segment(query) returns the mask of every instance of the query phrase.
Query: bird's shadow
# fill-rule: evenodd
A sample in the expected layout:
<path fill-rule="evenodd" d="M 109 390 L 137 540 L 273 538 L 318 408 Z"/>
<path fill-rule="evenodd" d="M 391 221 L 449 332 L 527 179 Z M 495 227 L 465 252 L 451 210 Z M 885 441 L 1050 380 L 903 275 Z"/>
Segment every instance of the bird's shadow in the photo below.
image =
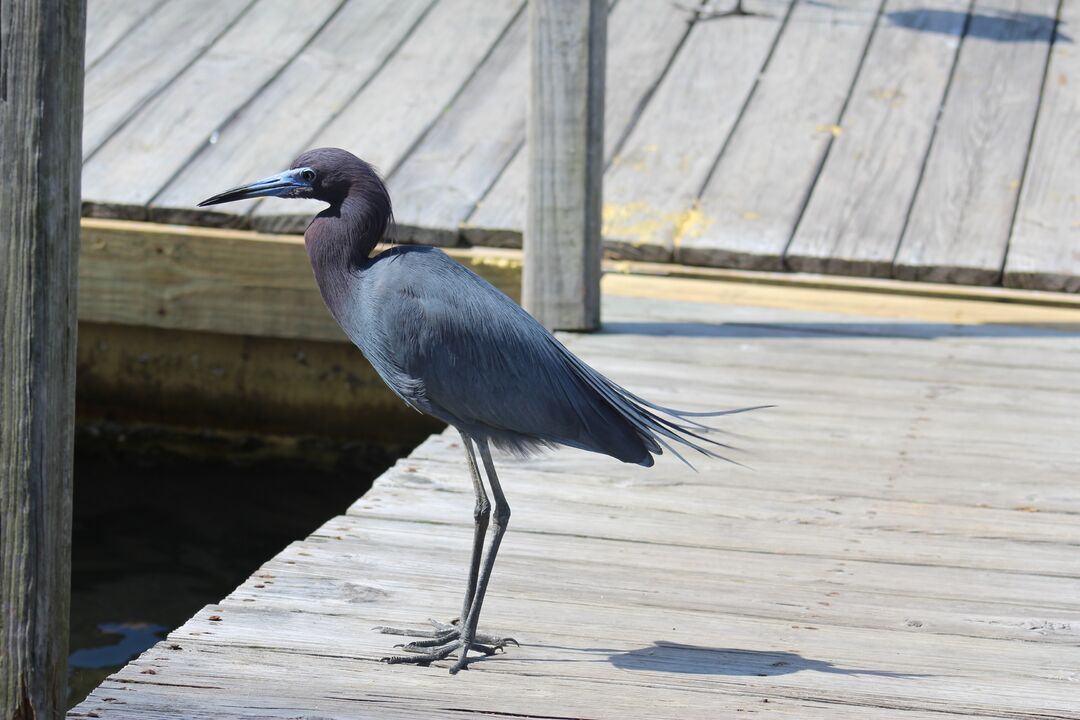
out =
<path fill-rule="evenodd" d="M 968 18 L 966 12 L 925 8 L 890 12 L 885 13 L 885 18 L 890 24 L 910 30 L 958 36 L 962 33 L 966 36 L 1000 42 L 1046 42 L 1056 30 L 1055 43 L 1072 43 L 1072 39 L 1061 30 L 1053 16 L 1019 12 L 998 12 L 974 13 Z M 966 33 L 963 29 L 967 18 Z"/>
<path fill-rule="evenodd" d="M 797 653 L 786 651 L 770 651 L 729 648 L 716 648 L 661 641 L 654 641 L 653 645 L 634 650 L 609 654 L 608 661 L 614 666 L 623 670 L 660 672 L 695 675 L 732 676 L 754 676 L 763 677 L 785 675 L 805 671 L 861 676 L 896 678 L 912 678 L 924 676 L 905 673 L 838 666 L 828 661 L 805 658 Z"/>
<path fill-rule="evenodd" d="M 537 645 L 545 649 L 586 654 L 586 658 L 561 657 L 557 659 L 549 657 L 535 658 L 531 661 L 572 663 L 591 662 L 606 662 L 621 670 L 670 673 L 676 674 L 742 677 L 765 677 L 786 675 L 806 671 L 856 676 L 904 679 L 927 677 L 922 674 L 902 673 L 883 670 L 837 666 L 829 661 L 806 658 L 794 652 L 708 647 L 658 640 L 649 646 L 629 651 L 598 647 L 578 648 L 550 645 Z"/>

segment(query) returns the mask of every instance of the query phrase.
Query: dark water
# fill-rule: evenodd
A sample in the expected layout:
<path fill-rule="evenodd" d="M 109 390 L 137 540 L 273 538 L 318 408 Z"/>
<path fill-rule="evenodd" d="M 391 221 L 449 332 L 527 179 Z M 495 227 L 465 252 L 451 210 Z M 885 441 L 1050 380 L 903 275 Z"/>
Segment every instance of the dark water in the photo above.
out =
<path fill-rule="evenodd" d="M 184 438 L 184 453 L 176 452 L 177 442 L 162 443 L 154 432 L 83 430 L 77 436 L 75 462 L 69 701 L 74 705 L 106 677 L 188 619 L 203 606 L 220 600 L 287 544 L 304 537 L 333 516 L 342 513 L 405 448 L 311 446 L 311 455 L 319 457 L 315 467 L 305 461 L 303 446 L 285 458 L 266 452 L 257 440 L 239 445 L 212 439 Z"/>

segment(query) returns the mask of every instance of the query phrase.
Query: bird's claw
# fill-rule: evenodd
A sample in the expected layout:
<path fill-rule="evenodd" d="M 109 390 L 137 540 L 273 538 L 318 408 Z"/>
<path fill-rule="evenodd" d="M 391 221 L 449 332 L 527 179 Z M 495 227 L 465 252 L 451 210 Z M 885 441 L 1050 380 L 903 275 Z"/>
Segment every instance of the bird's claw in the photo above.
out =
<path fill-rule="evenodd" d="M 401 643 L 393 645 L 409 655 L 392 655 L 380 659 L 389 664 L 407 663 L 426 666 L 433 662 L 444 659 L 462 648 L 465 643 L 462 639 L 458 619 L 448 624 L 430 620 L 433 630 L 413 630 L 379 626 L 373 629 L 384 634 L 405 635 L 421 638 L 407 643 Z M 468 649 L 490 656 L 504 650 L 507 645 L 521 646 L 515 638 L 502 638 L 484 634 L 477 634 L 469 644 Z M 467 650 L 458 653 L 458 660 L 450 670 L 451 674 L 455 674 L 462 669 L 466 669 L 469 661 Z"/>

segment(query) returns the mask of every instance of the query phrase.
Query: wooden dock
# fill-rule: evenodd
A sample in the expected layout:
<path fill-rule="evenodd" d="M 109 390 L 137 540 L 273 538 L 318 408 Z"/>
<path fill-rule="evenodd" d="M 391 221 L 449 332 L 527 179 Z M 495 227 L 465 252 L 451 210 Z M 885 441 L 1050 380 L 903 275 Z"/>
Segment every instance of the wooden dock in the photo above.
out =
<path fill-rule="evenodd" d="M 708 20 L 663 0 L 612 0 L 609 22 L 605 124 L 605 247 L 612 257 L 759 270 L 794 270 L 1080 292 L 1080 100 L 1075 88 L 1080 79 L 1080 3 L 1069 0 L 746 0 L 758 15 Z M 387 175 L 403 239 L 419 243 L 520 245 L 524 220 L 527 62 L 524 0 L 189 0 L 183 2 L 90 0 L 84 144 L 84 213 L 97 216 L 283 231 L 302 229 L 317 203 L 248 202 L 201 211 L 194 204 L 213 191 L 277 171 L 307 147 L 338 144 L 370 160 Z"/>
<path fill-rule="evenodd" d="M 526 461 L 497 460 L 514 514 L 485 607 L 484 625 L 523 643 L 452 678 L 444 668 L 388 666 L 378 662 L 393 639 L 370 628 L 449 617 L 459 608 L 471 533 L 470 483 L 454 434 L 436 435 L 399 463 L 345 513 L 268 562 L 230 596 L 203 611 L 105 683 L 68 715 L 73 718 L 698 718 L 757 717 L 812 718 L 1080 718 L 1080 452 L 1080 366 L 1080 308 L 1067 301 L 1042 305 L 610 274 L 605 279 L 605 332 L 564 338 L 568 346 L 618 382 L 663 404 L 702 409 L 775 402 L 776 408 L 724 421 L 746 467 L 695 458 L 697 474 L 669 457 L 647 470 L 569 449 Z"/>

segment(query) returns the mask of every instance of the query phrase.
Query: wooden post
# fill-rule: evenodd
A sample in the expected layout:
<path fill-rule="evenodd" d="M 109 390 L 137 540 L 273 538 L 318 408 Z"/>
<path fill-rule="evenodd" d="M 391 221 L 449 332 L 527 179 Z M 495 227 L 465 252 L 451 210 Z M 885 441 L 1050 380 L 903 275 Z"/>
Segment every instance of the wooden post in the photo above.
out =
<path fill-rule="evenodd" d="M 601 205 L 603 162 L 603 120 L 607 0 L 529 0 L 530 44 L 531 61 L 528 121 L 528 205 L 524 244 L 523 305 L 549 329 L 592 330 L 600 325 Z"/>
<path fill-rule="evenodd" d="M 79 223 L 85 0 L 0 0 L 0 217 L 0 637 L 0 720 L 62 718 L 65 706 L 69 611 L 72 458 L 76 335 L 77 262 Z"/>

